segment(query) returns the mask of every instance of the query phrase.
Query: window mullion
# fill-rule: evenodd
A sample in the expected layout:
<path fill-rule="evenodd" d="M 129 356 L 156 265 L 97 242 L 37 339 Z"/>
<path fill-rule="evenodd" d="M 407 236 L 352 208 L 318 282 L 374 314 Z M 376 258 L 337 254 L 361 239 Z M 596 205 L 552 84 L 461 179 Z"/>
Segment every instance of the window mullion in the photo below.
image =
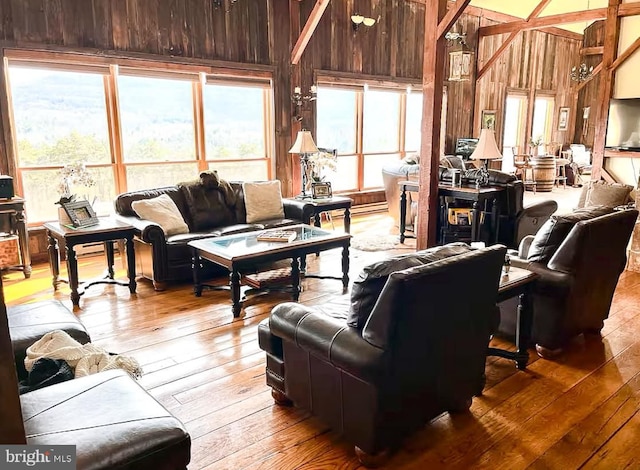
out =
<path fill-rule="evenodd" d="M 193 90 L 192 100 L 193 106 L 194 136 L 195 140 L 196 156 L 199 171 L 207 170 L 208 166 L 206 159 L 206 148 L 203 98 L 203 85 L 204 75 L 201 73 L 200 78 L 197 82 L 193 82 L 192 90 Z"/>
<path fill-rule="evenodd" d="M 364 165 L 363 142 L 363 124 L 364 102 L 364 91 L 359 91 L 356 95 L 356 154 L 358 159 L 357 178 L 357 189 L 361 191 L 364 186 Z"/>

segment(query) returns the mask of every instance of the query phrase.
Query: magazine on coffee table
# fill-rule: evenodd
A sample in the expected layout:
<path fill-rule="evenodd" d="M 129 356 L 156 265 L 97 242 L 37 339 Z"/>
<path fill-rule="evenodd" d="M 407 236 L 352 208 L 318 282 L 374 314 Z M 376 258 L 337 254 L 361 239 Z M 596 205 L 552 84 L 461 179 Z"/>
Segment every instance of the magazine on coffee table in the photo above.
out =
<path fill-rule="evenodd" d="M 265 231 L 258 234 L 257 239 L 258 241 L 275 242 L 280 242 L 287 243 L 292 241 L 296 238 L 297 234 L 295 231 L 277 230 L 268 230 L 270 231 Z"/>

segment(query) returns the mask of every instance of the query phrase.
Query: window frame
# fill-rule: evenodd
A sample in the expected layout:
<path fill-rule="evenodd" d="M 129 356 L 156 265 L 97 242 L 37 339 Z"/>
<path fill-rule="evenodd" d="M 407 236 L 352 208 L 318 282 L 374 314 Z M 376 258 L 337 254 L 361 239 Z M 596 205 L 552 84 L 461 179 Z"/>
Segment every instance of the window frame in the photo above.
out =
<path fill-rule="evenodd" d="M 87 169 L 108 167 L 112 168 L 115 194 L 127 192 L 126 172 L 128 167 L 144 165 L 159 166 L 176 164 L 197 163 L 198 172 L 207 169 L 210 163 L 260 162 L 266 166 L 268 179 L 272 179 L 275 169 L 275 128 L 273 72 L 269 67 L 247 65 L 242 68 L 186 63 L 179 64 L 153 59 L 134 59 L 111 55 L 99 57 L 89 57 L 81 53 L 42 51 L 19 48 L 4 48 L 2 57 L 7 94 L 8 119 L 12 142 L 8 147 L 8 164 L 16 176 L 15 186 L 17 193 L 24 194 L 23 176 L 26 171 L 62 169 L 63 165 L 40 166 L 21 166 L 17 146 L 17 139 L 11 88 L 8 79 L 10 66 L 30 67 L 84 73 L 98 73 L 102 75 L 105 101 L 110 163 L 87 164 Z M 121 114 L 118 98 L 117 76 L 121 75 L 120 67 L 129 75 L 153 78 L 186 79 L 192 82 L 191 104 L 193 111 L 194 141 L 195 159 L 177 160 L 153 162 L 124 162 Z M 204 130 L 203 86 L 207 79 L 219 80 L 227 85 L 236 86 L 259 85 L 263 88 L 264 136 L 265 156 L 260 158 L 242 159 L 207 159 Z M 39 226 L 44 221 L 30 221 L 28 226 Z"/>
<path fill-rule="evenodd" d="M 408 152 L 417 150 L 406 150 L 407 93 L 422 93 L 422 83 L 410 80 L 404 81 L 394 81 L 357 77 L 321 73 L 315 72 L 315 82 L 318 87 L 349 89 L 356 92 L 355 121 L 355 153 L 339 153 L 337 158 L 346 157 L 356 157 L 358 165 L 356 187 L 339 191 L 341 193 L 368 191 L 381 189 L 383 186 L 364 186 L 366 157 L 371 156 L 378 156 L 383 155 L 405 157 Z M 366 152 L 363 151 L 364 117 L 364 100 L 367 89 L 397 92 L 400 103 L 398 109 L 398 151 L 377 151 L 373 149 Z M 316 108 L 316 134 L 318 125 Z M 376 83 L 370 86 L 369 83 Z"/>

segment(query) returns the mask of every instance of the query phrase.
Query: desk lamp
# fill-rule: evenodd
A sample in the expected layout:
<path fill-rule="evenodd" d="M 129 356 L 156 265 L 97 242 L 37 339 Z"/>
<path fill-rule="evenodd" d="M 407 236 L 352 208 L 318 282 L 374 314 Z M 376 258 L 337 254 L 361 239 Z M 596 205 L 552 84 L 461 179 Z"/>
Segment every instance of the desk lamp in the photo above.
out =
<path fill-rule="evenodd" d="M 494 130 L 489 129 L 482 129 L 478 143 L 474 151 L 469 158 L 473 160 L 482 160 L 482 165 L 479 170 L 478 175 L 476 178 L 476 187 L 487 186 L 489 182 L 489 173 L 487 169 L 488 160 L 501 159 L 502 155 L 499 150 L 496 143 Z"/>
<path fill-rule="evenodd" d="M 298 132 L 296 140 L 288 153 L 296 153 L 300 155 L 301 174 L 302 178 L 301 179 L 302 183 L 301 194 L 296 197 L 299 199 L 308 199 L 312 197 L 307 191 L 308 181 L 308 169 L 309 155 L 318 152 L 318 149 L 314 142 L 310 131 L 304 129 Z"/>

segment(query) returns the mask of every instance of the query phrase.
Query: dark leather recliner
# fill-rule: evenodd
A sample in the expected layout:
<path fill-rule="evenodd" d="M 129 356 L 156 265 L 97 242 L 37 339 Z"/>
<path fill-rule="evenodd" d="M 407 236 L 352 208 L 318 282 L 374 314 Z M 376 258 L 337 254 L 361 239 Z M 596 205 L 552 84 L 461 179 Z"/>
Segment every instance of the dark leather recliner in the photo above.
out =
<path fill-rule="evenodd" d="M 521 244 L 519 256 L 510 258 L 512 265 L 526 268 L 538 274 L 533 296 L 533 322 L 531 335 L 540 356 L 549 358 L 557 355 L 570 339 L 581 333 L 599 333 L 608 314 L 619 276 L 625 268 L 627 246 L 638 215 L 636 209 L 610 213 L 612 209 L 601 206 L 595 206 L 564 215 L 553 216 L 534 237 L 526 237 Z M 513 310 L 507 311 L 503 308 L 502 316 L 514 314 Z"/>
<path fill-rule="evenodd" d="M 500 275 L 507 248 L 497 245 L 480 250 L 471 250 L 443 259 L 394 272 L 384 278 L 377 278 L 375 282 L 384 283 L 377 298 L 354 302 L 353 290 L 348 322 L 346 309 L 312 308 L 289 302 L 276 306 L 268 319 L 262 322 L 259 329 L 260 346 L 267 352 L 267 382 L 277 403 L 283 404 L 290 400 L 298 407 L 308 409 L 355 444 L 358 457 L 366 464 L 366 457 L 397 446 L 405 436 L 444 411 L 468 410 L 472 398 L 482 388 L 489 337 L 497 323 L 496 301 Z M 353 311 L 362 312 L 364 303 L 373 306 L 368 318 L 359 320 L 364 326 L 348 326 L 353 320 Z M 385 269 L 384 262 L 374 265 L 376 272 Z M 470 279 L 461 292 L 460 279 Z M 410 265 L 411 259 L 397 257 L 401 262 Z M 419 256 L 429 250 L 412 254 Z"/>

